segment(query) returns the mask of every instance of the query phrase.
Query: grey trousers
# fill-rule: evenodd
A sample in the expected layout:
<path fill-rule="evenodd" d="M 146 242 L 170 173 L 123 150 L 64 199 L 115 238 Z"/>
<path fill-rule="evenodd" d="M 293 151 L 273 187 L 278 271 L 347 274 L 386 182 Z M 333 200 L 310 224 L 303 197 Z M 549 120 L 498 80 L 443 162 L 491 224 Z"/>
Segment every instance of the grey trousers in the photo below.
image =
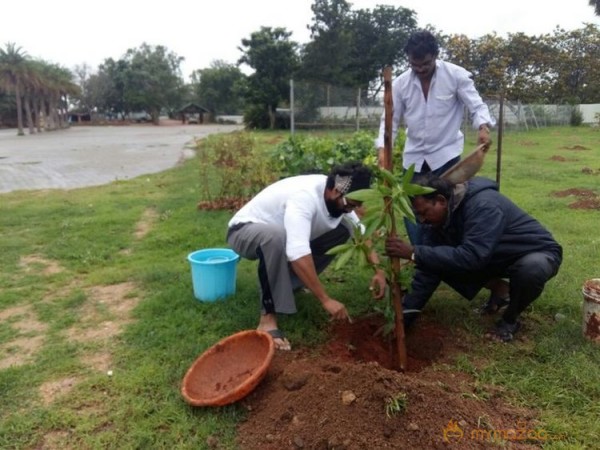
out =
<path fill-rule="evenodd" d="M 294 295 L 294 290 L 301 288 L 302 284 L 291 268 L 286 255 L 286 233 L 284 227 L 257 223 L 247 223 L 240 225 L 236 225 L 228 230 L 227 241 L 231 248 L 242 257 L 251 260 L 258 260 L 258 280 L 260 295 L 261 312 L 269 314 L 276 313 L 292 314 L 297 311 Z M 338 227 L 311 241 L 311 252 L 317 273 L 321 273 L 331 262 L 334 257 L 326 254 L 328 250 L 347 241 L 350 237 L 350 229 L 343 221 Z"/>

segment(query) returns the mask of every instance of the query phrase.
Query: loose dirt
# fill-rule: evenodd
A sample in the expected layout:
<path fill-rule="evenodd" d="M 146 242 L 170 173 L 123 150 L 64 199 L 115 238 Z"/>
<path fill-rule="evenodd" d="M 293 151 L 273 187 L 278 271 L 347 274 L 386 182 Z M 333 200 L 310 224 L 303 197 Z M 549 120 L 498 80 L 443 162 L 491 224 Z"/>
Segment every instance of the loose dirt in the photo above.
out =
<path fill-rule="evenodd" d="M 576 209 L 600 209 L 600 195 L 596 192 L 589 189 L 571 188 L 566 190 L 553 192 L 552 195 L 559 198 L 571 196 L 576 197 L 577 200 L 569 204 L 569 208 Z"/>
<path fill-rule="evenodd" d="M 285 449 L 433 449 L 440 448 L 483 449 L 499 444 L 521 449 L 538 448 L 540 443 L 535 438 L 527 441 L 517 435 L 517 429 L 536 432 L 536 412 L 508 405 L 501 397 L 502 389 L 484 385 L 452 367 L 455 356 L 469 352 L 464 337 L 422 317 L 422 321 L 407 333 L 408 370 L 402 373 L 394 369 L 395 353 L 389 340 L 380 331 L 384 320 L 379 316 L 368 316 L 349 324 L 332 326 L 328 343 L 319 349 L 299 349 L 288 352 L 277 352 L 266 378 L 242 403 L 248 410 L 247 419 L 238 428 L 238 445 L 244 449 L 278 450 Z M 207 444 L 218 449 L 218 437 L 212 435 Z"/>

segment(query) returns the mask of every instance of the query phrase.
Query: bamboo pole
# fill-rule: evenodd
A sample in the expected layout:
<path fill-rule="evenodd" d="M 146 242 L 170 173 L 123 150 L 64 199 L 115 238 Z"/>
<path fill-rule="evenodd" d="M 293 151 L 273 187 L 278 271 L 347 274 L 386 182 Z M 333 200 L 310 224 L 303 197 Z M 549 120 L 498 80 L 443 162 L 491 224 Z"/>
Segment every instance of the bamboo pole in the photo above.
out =
<path fill-rule="evenodd" d="M 391 257 L 392 271 L 390 283 L 392 300 L 395 313 L 395 330 L 398 364 L 400 371 L 406 371 L 407 367 L 407 355 L 405 341 L 405 335 L 402 304 L 403 295 L 399 281 L 396 277 L 401 268 L 400 259 L 397 257 Z M 384 78 L 384 109 L 385 113 L 384 144 L 384 168 L 391 172 L 393 171 L 392 132 L 393 101 L 392 96 L 392 74 L 391 67 L 387 66 L 384 70 L 383 74 Z M 388 235 L 395 238 L 397 234 L 391 197 L 384 198 L 386 213 L 390 215 L 392 225 Z"/>

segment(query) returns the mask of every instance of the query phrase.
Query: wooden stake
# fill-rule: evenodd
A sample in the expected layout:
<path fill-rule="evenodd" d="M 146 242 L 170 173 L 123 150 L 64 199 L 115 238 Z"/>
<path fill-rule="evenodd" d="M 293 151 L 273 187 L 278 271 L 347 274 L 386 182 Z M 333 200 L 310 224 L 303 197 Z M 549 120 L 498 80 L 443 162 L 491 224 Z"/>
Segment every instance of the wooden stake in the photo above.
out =
<path fill-rule="evenodd" d="M 390 282 L 392 300 L 395 313 L 395 327 L 396 343 L 398 358 L 398 366 L 401 371 L 406 371 L 407 367 L 407 354 L 406 350 L 402 303 L 403 295 L 400 284 L 396 277 L 401 268 L 400 259 L 397 257 L 391 257 L 391 263 L 393 269 Z M 384 70 L 383 74 L 384 78 L 384 109 L 385 113 L 384 144 L 384 168 L 393 173 L 392 130 L 393 104 L 392 93 L 392 72 L 391 67 L 387 66 Z M 392 226 L 388 236 L 395 238 L 397 234 L 391 197 L 384 198 L 386 211 L 390 215 Z"/>

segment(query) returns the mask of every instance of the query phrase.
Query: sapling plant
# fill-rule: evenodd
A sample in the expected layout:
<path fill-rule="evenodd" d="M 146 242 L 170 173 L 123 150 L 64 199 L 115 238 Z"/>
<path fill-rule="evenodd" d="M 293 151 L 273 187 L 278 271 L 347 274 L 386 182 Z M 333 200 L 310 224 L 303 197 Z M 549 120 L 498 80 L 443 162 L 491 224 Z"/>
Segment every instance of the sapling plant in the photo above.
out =
<path fill-rule="evenodd" d="M 352 239 L 346 243 L 333 248 L 327 253 L 338 256 L 333 268 L 337 270 L 351 262 L 361 267 L 371 266 L 375 272 L 379 269 L 383 270 L 389 283 L 395 282 L 399 284 L 402 291 L 408 291 L 413 273 L 413 264 L 401 264 L 397 271 L 389 258 L 381 260 L 379 264 L 370 263 L 368 256 L 372 248 L 382 247 L 377 244 L 390 235 L 391 230 L 395 230 L 398 224 L 406 218 L 415 223 L 415 216 L 410 203 L 410 197 L 431 192 L 431 188 L 411 183 L 415 166 L 411 166 L 407 171 L 400 175 L 394 175 L 388 170 L 377 167 L 372 168 L 375 180 L 373 188 L 355 191 L 347 194 L 348 198 L 362 202 L 361 227 L 357 227 L 354 231 Z M 391 292 L 387 295 L 389 302 L 381 308 L 386 320 L 384 332 L 390 333 L 394 326 L 394 317 L 391 305 Z"/>

